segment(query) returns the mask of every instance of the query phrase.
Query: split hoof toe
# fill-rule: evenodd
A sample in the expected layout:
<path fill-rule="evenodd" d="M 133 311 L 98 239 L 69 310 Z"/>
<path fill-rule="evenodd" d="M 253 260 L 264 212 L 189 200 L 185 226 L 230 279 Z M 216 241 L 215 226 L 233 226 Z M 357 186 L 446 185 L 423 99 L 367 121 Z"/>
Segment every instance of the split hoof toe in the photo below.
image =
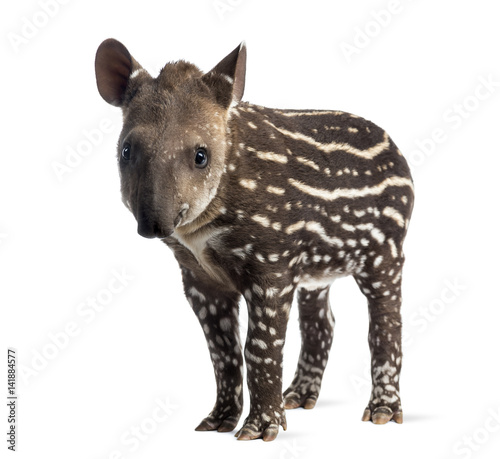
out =
<path fill-rule="evenodd" d="M 394 412 L 388 407 L 382 406 L 374 409 L 373 412 L 368 408 L 365 409 L 362 417 L 362 421 L 366 422 L 371 420 L 374 424 L 381 425 L 385 424 L 392 420 L 393 421 L 401 425 L 403 421 L 403 414 L 401 410 Z"/>

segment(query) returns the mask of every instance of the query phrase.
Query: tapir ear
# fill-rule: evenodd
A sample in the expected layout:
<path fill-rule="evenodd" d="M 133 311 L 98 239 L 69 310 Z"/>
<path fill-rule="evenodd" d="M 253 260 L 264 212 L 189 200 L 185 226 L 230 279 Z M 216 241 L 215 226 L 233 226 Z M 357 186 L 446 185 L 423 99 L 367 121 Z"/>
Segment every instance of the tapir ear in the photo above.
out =
<path fill-rule="evenodd" d="M 246 46 L 243 41 L 239 46 L 216 65 L 211 71 L 204 75 L 203 79 L 207 84 L 215 90 L 216 97 L 221 104 L 227 108 L 231 104 L 237 103 L 242 99 L 245 85 L 246 63 Z"/>
<path fill-rule="evenodd" d="M 95 61 L 95 68 L 98 91 L 105 101 L 114 106 L 122 106 L 129 79 L 134 72 L 142 68 L 135 60 L 124 45 L 115 39 L 107 39 L 101 43 L 97 51 Z"/>

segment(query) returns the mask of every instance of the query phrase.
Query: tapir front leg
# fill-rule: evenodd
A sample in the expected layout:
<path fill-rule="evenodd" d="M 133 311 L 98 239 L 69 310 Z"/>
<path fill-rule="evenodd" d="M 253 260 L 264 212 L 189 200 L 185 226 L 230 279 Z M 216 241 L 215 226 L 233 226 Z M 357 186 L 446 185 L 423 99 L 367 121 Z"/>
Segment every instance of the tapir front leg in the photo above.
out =
<path fill-rule="evenodd" d="M 215 287 L 203 281 L 203 275 L 198 275 L 184 267 L 182 271 L 184 287 L 186 296 L 200 322 L 206 338 L 215 374 L 217 387 L 217 397 L 215 405 L 210 413 L 199 425 L 195 430 L 199 431 L 216 430 L 220 432 L 228 432 L 234 429 L 241 415 L 243 402 L 242 384 L 243 364 L 239 334 L 238 319 L 238 304 L 240 295 L 236 293 L 221 292 Z"/>
<path fill-rule="evenodd" d="M 281 296 L 272 289 L 263 290 L 259 285 L 254 284 L 252 290 L 245 290 L 244 295 L 247 301 L 249 317 L 249 325 L 245 349 L 245 358 L 247 369 L 247 380 L 250 397 L 250 412 L 243 426 L 237 434 L 238 440 L 248 440 L 261 438 L 265 441 L 270 441 L 275 439 L 278 433 L 280 424 L 286 431 L 286 420 L 282 392 L 282 371 L 283 349 L 290 307 L 293 297 L 293 291 Z"/>

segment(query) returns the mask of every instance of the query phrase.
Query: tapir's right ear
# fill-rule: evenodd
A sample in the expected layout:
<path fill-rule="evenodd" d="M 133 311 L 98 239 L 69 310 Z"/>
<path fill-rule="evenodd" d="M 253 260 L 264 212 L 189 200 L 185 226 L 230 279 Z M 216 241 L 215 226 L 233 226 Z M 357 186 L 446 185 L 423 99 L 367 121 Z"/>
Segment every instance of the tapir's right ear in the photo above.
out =
<path fill-rule="evenodd" d="M 130 77 L 134 72 L 143 69 L 132 56 L 124 45 L 115 39 L 107 39 L 101 43 L 97 51 L 95 61 L 95 68 L 98 91 L 105 101 L 114 106 L 122 106 L 124 101 L 124 97 Z"/>
<path fill-rule="evenodd" d="M 245 86 L 246 62 L 246 47 L 244 42 L 243 42 L 221 61 L 209 72 L 203 76 L 203 80 L 214 90 L 217 99 L 224 107 L 228 108 L 230 104 L 238 103 L 242 98 Z M 219 81 L 222 76 L 222 86 Z"/>

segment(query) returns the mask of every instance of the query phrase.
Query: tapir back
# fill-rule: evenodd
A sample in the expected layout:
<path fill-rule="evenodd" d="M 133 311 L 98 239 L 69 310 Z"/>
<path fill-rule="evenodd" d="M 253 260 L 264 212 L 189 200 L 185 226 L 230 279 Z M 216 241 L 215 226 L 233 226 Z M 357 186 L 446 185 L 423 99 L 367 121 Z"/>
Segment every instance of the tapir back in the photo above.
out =
<path fill-rule="evenodd" d="M 385 131 L 373 123 L 358 116 L 338 111 L 285 110 L 270 109 L 247 104 L 241 104 L 232 112 L 237 120 L 237 131 L 240 138 L 239 148 L 248 152 L 257 161 L 250 161 L 258 170 L 259 160 L 261 169 L 267 169 L 270 174 L 279 173 L 282 178 L 281 184 L 286 187 L 290 185 L 305 192 L 307 188 L 301 188 L 298 182 L 316 189 L 350 189 L 354 192 L 345 198 L 352 198 L 366 196 L 380 196 L 384 190 L 370 192 L 366 189 L 379 185 L 383 180 L 392 177 L 406 178 L 411 188 L 411 175 L 405 158 Z M 330 203 L 335 202 L 335 197 L 313 192 L 309 194 Z M 407 196 L 409 206 L 404 206 L 411 210 L 412 196 Z M 364 190 L 356 194 L 353 189 Z M 409 190 L 403 190 L 401 197 Z"/>

